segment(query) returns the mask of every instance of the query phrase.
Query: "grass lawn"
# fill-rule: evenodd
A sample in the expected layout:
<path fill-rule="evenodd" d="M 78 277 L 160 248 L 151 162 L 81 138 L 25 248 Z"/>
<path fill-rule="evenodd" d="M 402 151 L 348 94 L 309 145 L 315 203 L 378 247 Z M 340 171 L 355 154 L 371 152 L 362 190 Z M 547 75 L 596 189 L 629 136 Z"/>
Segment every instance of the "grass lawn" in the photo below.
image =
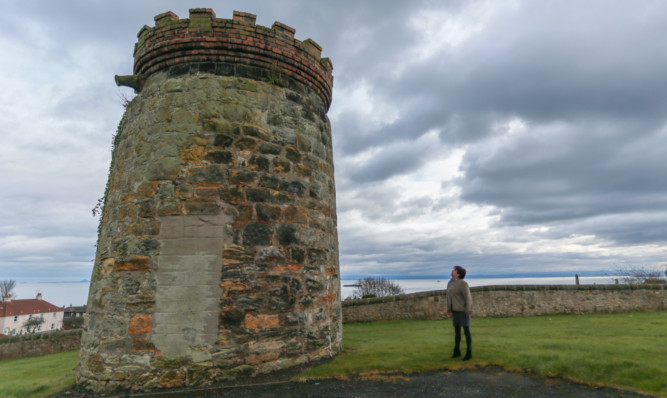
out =
<path fill-rule="evenodd" d="M 473 359 L 467 362 L 450 358 L 453 347 L 453 329 L 449 320 L 427 321 L 394 321 L 344 325 L 344 352 L 331 362 L 302 372 L 297 378 L 341 376 L 387 371 L 416 372 L 429 370 L 496 365 L 510 370 L 525 371 L 542 376 L 558 376 L 595 384 L 613 385 L 667 396 L 667 311 L 626 314 L 567 315 L 507 318 L 481 318 L 472 320 Z M 77 350 L 48 356 L 0 361 L 0 397 L 45 397 L 67 388 L 74 383 L 74 370 L 77 360 Z"/>
<path fill-rule="evenodd" d="M 467 362 L 450 358 L 453 348 L 453 328 L 450 320 L 428 321 L 394 321 L 344 325 L 344 352 L 331 362 L 305 371 L 298 376 L 303 378 L 347 375 L 378 371 L 415 372 L 447 368 L 452 369 L 464 366 L 497 365 L 510 370 L 526 371 L 539 376 L 559 376 L 590 383 L 612 385 L 658 394 L 667 394 L 667 311 L 626 314 L 602 314 L 473 319 L 471 327 L 473 342 L 473 359 Z M 465 346 L 463 337 L 462 350 Z"/>
<path fill-rule="evenodd" d="M 69 351 L 61 353 L 37 357 L 13 359 L 0 361 L 0 397 L 29 397 L 33 398 L 45 397 L 66 389 L 74 384 L 74 369 L 78 360 L 78 351 Z"/>

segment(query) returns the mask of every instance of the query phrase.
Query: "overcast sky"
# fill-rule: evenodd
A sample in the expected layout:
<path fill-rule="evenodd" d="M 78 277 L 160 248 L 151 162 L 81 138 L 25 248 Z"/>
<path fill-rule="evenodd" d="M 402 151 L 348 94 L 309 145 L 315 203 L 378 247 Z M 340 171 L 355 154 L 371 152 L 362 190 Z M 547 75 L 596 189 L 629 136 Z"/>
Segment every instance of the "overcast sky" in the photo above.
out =
<path fill-rule="evenodd" d="M 295 28 L 297 39 L 314 39 L 334 64 L 334 100 L 329 112 L 333 135 L 342 279 L 364 276 L 447 276 L 455 263 L 468 267 L 470 276 L 527 273 L 571 275 L 610 271 L 624 264 L 658 266 L 666 263 L 667 205 L 667 1 L 431 1 L 313 1 L 100 1 L 4 0 L 0 21 L 0 278 L 28 281 L 89 279 L 92 270 L 98 221 L 91 213 L 106 184 L 112 137 L 123 113 L 122 98 L 132 92 L 114 86 L 114 74 L 132 74 L 132 51 L 140 27 L 154 24 L 153 16 L 170 10 L 187 19 L 189 8 L 212 7 L 219 18 L 231 18 L 234 10 L 256 13 L 258 24 L 270 27 L 276 20 Z"/>

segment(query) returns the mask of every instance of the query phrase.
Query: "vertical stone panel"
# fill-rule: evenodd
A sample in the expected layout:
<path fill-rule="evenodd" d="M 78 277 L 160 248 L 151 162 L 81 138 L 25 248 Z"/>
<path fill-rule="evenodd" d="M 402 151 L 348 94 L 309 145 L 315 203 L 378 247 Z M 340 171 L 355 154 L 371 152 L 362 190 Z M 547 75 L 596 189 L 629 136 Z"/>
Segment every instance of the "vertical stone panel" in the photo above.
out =
<path fill-rule="evenodd" d="M 196 362 L 211 359 L 210 348 L 217 342 L 219 315 L 219 303 L 221 294 L 222 252 L 224 245 L 224 228 L 231 223 L 231 218 L 221 214 L 216 216 L 166 216 L 161 218 L 161 232 L 158 236 L 161 246 L 157 269 L 155 273 L 157 282 L 156 300 L 151 339 L 156 349 L 165 358 L 177 359 L 182 358 Z"/>
<path fill-rule="evenodd" d="M 326 114 L 331 98 L 331 62 L 320 58 L 320 48 L 311 40 L 304 44 L 294 38 L 294 29 L 277 22 L 272 29 L 254 26 L 255 15 L 235 12 L 233 20 L 218 19 L 210 9 L 195 9 L 189 21 L 167 12 L 156 17 L 156 28 L 143 27 L 135 51 L 135 75 L 128 79 L 139 93 L 127 107 L 116 136 L 99 235 L 77 377 L 78 384 L 95 391 L 136 390 L 202 385 L 257 375 L 335 355 L 342 347 L 342 327 L 331 130 Z"/>

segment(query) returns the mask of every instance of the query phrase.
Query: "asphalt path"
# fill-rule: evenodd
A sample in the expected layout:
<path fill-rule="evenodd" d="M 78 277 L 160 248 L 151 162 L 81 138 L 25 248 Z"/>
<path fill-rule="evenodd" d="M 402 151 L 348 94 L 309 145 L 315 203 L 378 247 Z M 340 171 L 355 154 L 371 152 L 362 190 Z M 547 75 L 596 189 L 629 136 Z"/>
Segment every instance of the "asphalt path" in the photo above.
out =
<path fill-rule="evenodd" d="M 646 397 L 650 395 L 609 387 L 598 387 L 557 378 L 541 378 L 509 372 L 499 368 L 484 368 L 452 371 L 445 370 L 411 374 L 381 374 L 343 380 L 337 379 L 323 379 L 303 381 L 281 381 L 231 387 L 215 387 L 135 395 L 129 396 L 150 398 L 163 397 L 199 397 L 242 398 L 274 397 L 333 398 L 408 397 L 428 398 L 433 397 L 539 397 L 597 398 Z"/>

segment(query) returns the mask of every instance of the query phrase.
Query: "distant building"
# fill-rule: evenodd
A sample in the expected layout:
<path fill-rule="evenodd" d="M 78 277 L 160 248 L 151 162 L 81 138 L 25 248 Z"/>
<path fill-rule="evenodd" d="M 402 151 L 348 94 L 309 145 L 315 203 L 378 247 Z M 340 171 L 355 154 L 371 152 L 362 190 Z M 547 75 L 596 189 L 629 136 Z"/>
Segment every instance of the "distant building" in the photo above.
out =
<path fill-rule="evenodd" d="M 87 309 L 87 305 L 79 306 L 72 306 L 70 303 L 70 306 L 64 308 L 64 317 L 67 318 L 83 318 L 85 314 Z"/>
<path fill-rule="evenodd" d="M 5 297 L 4 301 L 0 303 L 0 333 L 7 335 L 20 335 L 28 332 L 24 325 L 29 319 L 37 317 L 44 320 L 35 332 L 43 332 L 62 329 L 64 313 L 63 309 L 43 300 L 41 293 L 38 293 L 35 299 L 14 300 L 9 296 Z"/>

